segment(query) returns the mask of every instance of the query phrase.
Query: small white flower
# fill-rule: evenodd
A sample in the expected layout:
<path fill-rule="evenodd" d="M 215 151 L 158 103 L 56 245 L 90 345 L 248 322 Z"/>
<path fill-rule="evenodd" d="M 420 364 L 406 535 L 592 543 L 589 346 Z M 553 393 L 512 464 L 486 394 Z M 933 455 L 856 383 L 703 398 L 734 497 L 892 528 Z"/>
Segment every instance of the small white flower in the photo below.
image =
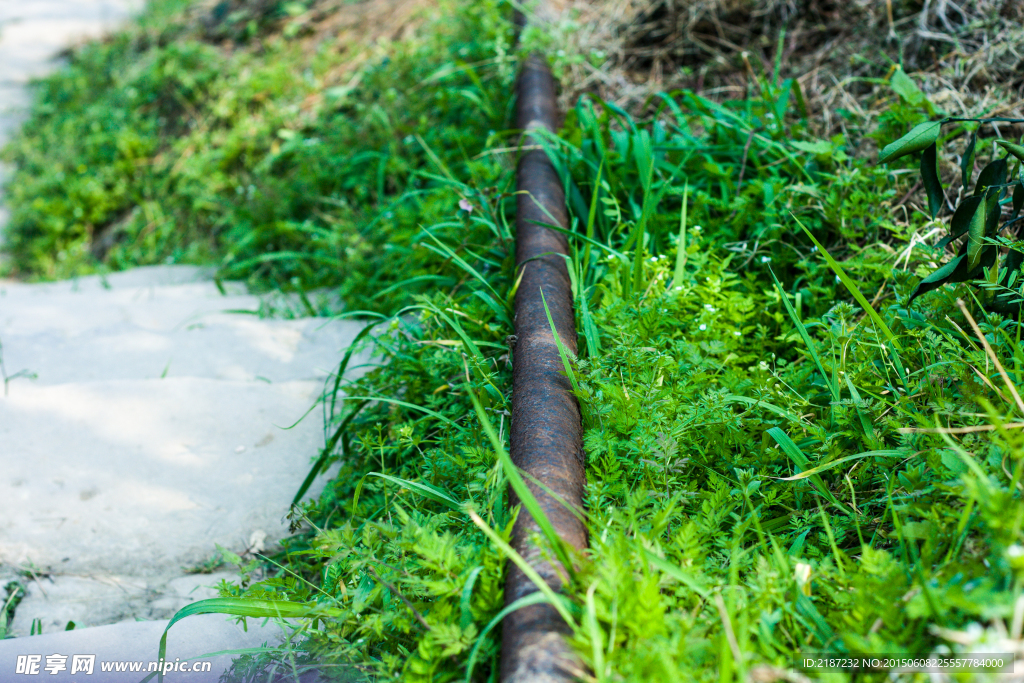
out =
<path fill-rule="evenodd" d="M 713 306 L 709 304 L 705 304 L 704 306 L 705 310 L 710 311 L 708 312 L 713 312 L 716 310 Z"/>
<path fill-rule="evenodd" d="M 801 592 L 805 595 L 811 595 L 811 577 L 812 569 L 811 565 L 797 561 L 794 571 L 794 577 Z"/>
<path fill-rule="evenodd" d="M 741 336 L 741 332 L 737 331 L 735 331 L 734 330 L 733 335 L 738 337 Z"/>
<path fill-rule="evenodd" d="M 763 371 L 768 371 L 769 367 L 767 363 L 764 361 L 760 361 L 759 366 L 759 368 Z"/>
<path fill-rule="evenodd" d="M 459 208 L 469 213 L 473 212 L 474 207 L 469 201 L 463 198 L 464 199 L 460 199 L 459 204 Z"/>
<path fill-rule="evenodd" d="M 700 324 L 698 329 L 701 331 L 706 331 L 707 329 L 707 325 L 702 323 L 703 324 Z"/>
<path fill-rule="evenodd" d="M 762 256 L 760 260 L 761 260 L 762 263 L 767 263 L 771 262 L 771 257 L 767 256 Z"/>

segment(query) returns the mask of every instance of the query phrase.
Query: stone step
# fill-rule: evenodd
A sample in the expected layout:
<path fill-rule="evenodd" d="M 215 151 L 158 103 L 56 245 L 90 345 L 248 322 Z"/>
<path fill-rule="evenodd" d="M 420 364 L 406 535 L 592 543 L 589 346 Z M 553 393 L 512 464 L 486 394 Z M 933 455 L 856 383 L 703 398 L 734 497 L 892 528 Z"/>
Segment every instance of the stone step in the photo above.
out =
<path fill-rule="evenodd" d="M 225 296 L 211 280 L 210 269 L 164 265 L 58 283 L 32 284 L 0 281 L 0 342 L 8 381 L 0 401 L 0 588 L 15 579 L 27 589 L 10 629 L 17 636 L 29 635 L 35 622 L 48 634 L 74 621 L 78 627 L 100 626 L 127 619 L 166 619 L 190 600 L 203 575 L 190 574 L 219 556 L 218 545 L 240 554 L 263 551 L 287 535 L 289 504 L 325 441 L 323 415 L 317 406 L 326 382 L 363 324 L 322 318 L 271 319 L 240 312 L 267 309 L 266 300 L 248 294 L 236 283 L 224 283 Z M 358 354 L 352 365 L 364 365 L 368 357 Z"/>
<path fill-rule="evenodd" d="M 318 318 L 270 319 L 257 316 L 267 299 L 246 294 L 238 283 L 225 283 L 226 296 L 211 282 L 209 269 L 163 266 L 57 283 L 27 284 L 0 281 L 0 343 L 8 376 L 21 372 L 43 385 L 100 380 L 189 377 L 270 383 L 297 380 L 321 380 L 335 370 L 343 350 L 362 327 L 359 323 Z"/>
<path fill-rule="evenodd" d="M 162 621 L 126 622 L 99 627 L 73 630 L 0 641 L 0 683 L 12 683 L 36 680 L 59 682 L 122 683 L 138 683 L 151 673 L 151 666 L 159 663 L 159 642 L 168 622 Z M 189 617 L 175 624 L 168 633 L 165 661 L 179 666 L 177 671 L 167 671 L 164 680 L 168 683 L 217 683 L 224 672 L 230 667 L 233 656 L 228 654 L 211 657 L 205 655 L 220 652 L 274 646 L 281 642 L 284 626 L 249 618 L 246 631 L 229 617 L 211 614 Z M 94 656 L 91 675 L 83 670 L 72 673 L 76 655 Z M 184 661 L 190 668 L 198 665 L 199 671 L 181 671 Z M 46 669 L 48 663 L 56 664 L 56 668 Z M 103 671 L 104 665 L 116 670 Z M 119 664 L 126 670 L 116 671 Z"/>

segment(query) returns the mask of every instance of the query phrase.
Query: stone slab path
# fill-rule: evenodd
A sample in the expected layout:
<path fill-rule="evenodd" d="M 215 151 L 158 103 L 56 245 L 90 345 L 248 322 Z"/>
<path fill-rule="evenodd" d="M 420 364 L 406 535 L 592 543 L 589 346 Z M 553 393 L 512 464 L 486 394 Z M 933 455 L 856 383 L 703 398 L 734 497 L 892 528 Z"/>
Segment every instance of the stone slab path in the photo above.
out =
<path fill-rule="evenodd" d="M 43 285 L 0 280 L 0 354 L 8 380 L 0 390 L 0 604 L 5 583 L 16 579 L 28 589 L 9 628 L 16 637 L 0 641 L 0 682 L 29 679 L 15 671 L 20 656 L 97 654 L 96 674 L 83 680 L 139 681 L 140 674 L 99 674 L 100 661 L 153 660 L 167 617 L 191 601 L 216 595 L 211 586 L 234 573 L 191 573 L 217 553 L 217 544 L 241 554 L 269 547 L 287 533 L 287 507 L 323 442 L 323 422 L 318 410 L 287 430 L 309 410 L 361 324 L 320 319 L 266 319 L 254 314 L 264 302 L 228 282 L 222 295 L 206 268 L 164 266 Z M 141 5 L 141 0 L 0 0 L 0 146 L 20 124 L 29 101 L 28 82 L 56 67 L 54 55 L 73 42 L 109 30 Z M 278 627 L 240 629 L 228 617 L 210 615 L 185 619 L 170 632 L 168 658 L 186 658 L 210 652 L 253 647 L 280 639 Z M 169 674 L 175 681 L 216 681 L 231 659 L 222 655 L 204 675 Z M 69 669 L 46 676 L 46 680 L 75 680 Z M 0 195 L 0 244 L 5 216 Z M 35 623 L 44 635 L 28 636 Z"/>
<path fill-rule="evenodd" d="M 158 661 L 158 646 L 166 621 L 148 621 L 117 624 L 67 632 L 0 641 L 0 659 L 4 662 L 5 670 L 0 672 L 0 683 L 11 683 L 40 680 L 50 683 L 137 683 L 150 674 L 150 664 Z M 172 663 L 189 662 L 189 668 L 200 662 L 200 671 L 169 671 L 165 678 L 166 683 L 217 683 L 220 675 L 231 665 L 232 655 L 205 656 L 214 651 L 248 649 L 274 644 L 282 639 L 282 629 L 273 625 L 261 626 L 253 620 L 249 621 L 248 632 L 236 625 L 224 622 L 224 618 L 218 615 L 198 615 L 181 622 L 168 633 L 166 660 Z M 75 655 L 95 655 L 92 674 L 72 673 Z M 37 657 L 38 674 L 17 673 L 17 657 Z M 62 670 L 46 670 L 48 658 L 55 654 L 68 657 Z M 275 681 L 298 680 L 306 683 L 316 675 L 294 676 L 283 670 Z M 125 670 L 101 671 L 105 662 L 113 669 L 119 666 Z"/>
<path fill-rule="evenodd" d="M 284 320 L 257 317 L 261 301 L 230 282 L 222 295 L 207 269 L 185 266 L 159 266 L 65 282 L 36 284 L 0 281 L 0 341 L 7 381 L 0 407 L 0 573 L 20 580 L 28 589 L 12 624 L 15 635 L 27 635 L 36 619 L 44 634 L 62 631 L 70 620 L 79 628 L 126 621 L 165 619 L 190 601 L 215 594 L 207 587 L 232 575 L 188 573 L 217 554 L 217 544 L 238 553 L 259 551 L 287 534 L 287 508 L 324 439 L 322 414 L 315 410 L 293 427 L 316 402 L 343 352 L 361 328 L 360 323 L 311 318 Z"/>

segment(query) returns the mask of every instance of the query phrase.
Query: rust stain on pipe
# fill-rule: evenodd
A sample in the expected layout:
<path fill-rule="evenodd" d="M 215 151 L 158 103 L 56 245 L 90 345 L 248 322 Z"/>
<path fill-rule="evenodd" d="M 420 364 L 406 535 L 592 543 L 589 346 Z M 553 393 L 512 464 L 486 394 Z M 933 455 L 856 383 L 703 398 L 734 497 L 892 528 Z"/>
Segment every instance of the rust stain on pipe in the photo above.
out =
<path fill-rule="evenodd" d="M 580 411 L 567 377 L 542 302 L 541 289 L 563 344 L 575 354 L 577 345 L 570 281 L 565 259 L 555 254 L 568 254 L 566 236 L 536 224 L 540 222 L 568 228 L 568 219 L 562 185 L 544 150 L 528 150 L 520 157 L 517 172 L 516 262 L 523 272 L 515 300 L 515 331 L 511 439 L 511 455 L 517 466 L 545 485 L 565 502 L 581 511 L 585 477 Z M 539 604 L 520 609 L 504 618 L 500 679 L 505 683 L 554 683 L 575 680 L 582 668 L 562 637 L 569 629 L 550 605 Z M 524 131 L 522 142 L 525 147 L 537 143 L 529 131 L 543 128 L 554 133 L 557 123 L 554 79 L 543 56 L 531 55 L 521 71 L 518 87 L 517 127 Z M 524 508 L 514 526 L 512 544 L 556 591 L 561 589 L 564 571 L 541 557 L 541 553 L 529 540 L 539 527 Z M 586 528 L 580 519 L 555 498 L 532 484 L 528 484 L 559 535 L 573 547 L 582 550 L 587 544 Z M 536 586 L 510 562 L 505 591 L 506 605 L 537 590 Z M 511 505 L 518 505 L 519 499 L 510 491 Z"/>

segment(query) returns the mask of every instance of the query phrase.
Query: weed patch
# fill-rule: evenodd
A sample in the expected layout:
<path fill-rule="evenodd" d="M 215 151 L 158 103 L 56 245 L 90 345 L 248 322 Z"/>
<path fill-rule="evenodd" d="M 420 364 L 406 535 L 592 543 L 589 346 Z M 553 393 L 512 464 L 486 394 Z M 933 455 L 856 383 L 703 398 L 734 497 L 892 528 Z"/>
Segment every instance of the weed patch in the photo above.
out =
<path fill-rule="evenodd" d="M 1018 431 L 1002 426 L 1024 417 L 1012 394 L 1019 345 L 1013 323 L 956 305 L 965 290 L 934 292 L 924 313 L 906 307 L 916 281 L 909 272 L 891 269 L 892 251 L 876 247 L 900 233 L 890 220 L 854 199 L 893 191 L 889 172 L 807 135 L 785 82 L 753 100 L 714 104 L 688 91 L 667 95 L 658 118 L 640 123 L 609 105 L 580 103 L 548 147 L 565 183 L 578 234 L 571 263 L 583 354 L 572 363 L 575 390 L 584 414 L 590 548 L 566 590 L 577 651 L 599 680 L 770 679 L 792 676 L 800 652 L 921 654 L 1019 647 L 1007 625 L 1017 609 L 1021 463 Z M 488 623 L 499 611 L 505 534 L 511 519 L 502 506 L 506 478 L 465 397 L 484 395 L 503 435 L 508 380 L 498 339 L 511 327 L 481 294 L 512 285 L 506 252 L 501 280 L 472 276 L 468 291 L 422 303 L 420 322 L 388 343 L 391 365 L 360 380 L 359 396 L 400 396 L 348 421 L 342 473 L 323 500 L 303 510 L 314 530 L 307 553 L 341 576 L 331 595 L 354 612 L 313 637 L 325 650 L 382 675 L 447 680 L 465 676 L 468 655 L 475 661 L 470 678 L 485 681 L 494 671 L 497 640 Z M 479 526 L 467 524 L 464 504 L 491 516 Z"/>

